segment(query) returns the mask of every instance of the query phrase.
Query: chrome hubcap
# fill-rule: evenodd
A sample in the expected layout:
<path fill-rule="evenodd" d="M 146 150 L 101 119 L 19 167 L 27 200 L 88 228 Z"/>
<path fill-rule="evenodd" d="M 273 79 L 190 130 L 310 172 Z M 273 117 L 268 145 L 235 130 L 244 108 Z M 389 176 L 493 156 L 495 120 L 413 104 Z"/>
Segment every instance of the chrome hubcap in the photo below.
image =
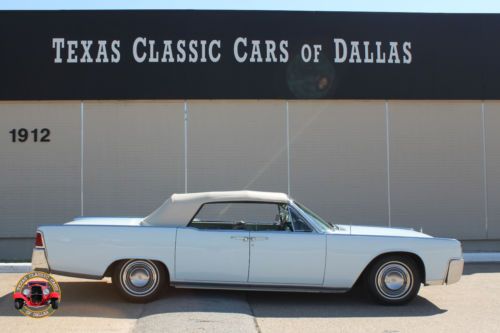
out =
<path fill-rule="evenodd" d="M 380 295 L 388 299 L 395 300 L 403 298 L 411 291 L 414 281 L 413 274 L 408 266 L 401 262 L 395 261 L 387 262 L 379 268 L 376 274 L 376 286 Z"/>
<path fill-rule="evenodd" d="M 122 266 L 120 273 L 121 284 L 126 292 L 133 296 L 146 296 L 154 292 L 158 288 L 159 282 L 159 273 L 158 269 L 154 263 L 148 260 L 131 260 Z"/>
<path fill-rule="evenodd" d="M 150 278 L 149 272 L 144 269 L 140 268 L 138 268 L 131 272 L 130 276 L 130 280 L 133 285 L 137 287 L 144 287 L 149 282 Z"/>
<path fill-rule="evenodd" d="M 384 282 L 387 287 L 388 288 L 392 290 L 397 290 L 401 288 L 404 284 L 405 282 L 403 275 L 399 272 L 391 272 L 385 276 L 384 281 Z"/>

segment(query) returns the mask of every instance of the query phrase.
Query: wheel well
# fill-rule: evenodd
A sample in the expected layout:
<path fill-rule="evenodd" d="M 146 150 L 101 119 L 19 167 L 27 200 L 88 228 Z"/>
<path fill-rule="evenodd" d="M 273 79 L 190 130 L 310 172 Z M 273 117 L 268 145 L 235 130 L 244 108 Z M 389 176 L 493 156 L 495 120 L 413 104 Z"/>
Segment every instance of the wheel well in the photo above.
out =
<path fill-rule="evenodd" d="M 108 266 L 103 276 L 104 277 L 112 277 L 113 275 L 114 270 L 119 264 L 128 260 L 131 260 L 129 259 L 121 259 L 115 261 Z M 168 268 L 162 261 L 156 260 L 150 260 L 161 265 L 164 267 L 167 274 L 167 281 L 170 281 L 170 273 Z"/>
<path fill-rule="evenodd" d="M 396 251 L 398 252 L 389 252 L 381 254 L 371 260 L 369 264 L 367 265 L 358 279 L 357 283 L 362 279 L 364 278 L 366 274 L 369 274 L 371 267 L 375 262 L 381 258 L 394 255 L 398 255 L 406 257 L 408 257 L 414 260 L 418 268 L 421 278 L 422 283 L 425 283 L 426 280 L 425 275 L 426 274 L 425 270 L 425 266 L 422 260 L 419 256 L 414 253 L 401 251 Z"/>

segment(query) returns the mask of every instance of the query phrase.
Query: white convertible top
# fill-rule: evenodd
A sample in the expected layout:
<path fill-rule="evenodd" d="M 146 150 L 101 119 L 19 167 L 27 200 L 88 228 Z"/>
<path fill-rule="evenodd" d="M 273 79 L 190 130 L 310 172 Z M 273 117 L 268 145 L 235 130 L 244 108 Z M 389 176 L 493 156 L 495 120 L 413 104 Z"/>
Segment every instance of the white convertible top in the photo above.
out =
<path fill-rule="evenodd" d="M 255 202 L 266 202 L 287 203 L 289 199 L 288 195 L 283 193 L 271 192 L 248 191 L 234 191 L 206 192 L 179 194 L 174 194 L 167 200 L 156 210 L 142 221 L 142 225 L 161 226 L 186 226 L 197 212 L 201 205 L 210 202 L 242 202 L 246 201 Z"/>

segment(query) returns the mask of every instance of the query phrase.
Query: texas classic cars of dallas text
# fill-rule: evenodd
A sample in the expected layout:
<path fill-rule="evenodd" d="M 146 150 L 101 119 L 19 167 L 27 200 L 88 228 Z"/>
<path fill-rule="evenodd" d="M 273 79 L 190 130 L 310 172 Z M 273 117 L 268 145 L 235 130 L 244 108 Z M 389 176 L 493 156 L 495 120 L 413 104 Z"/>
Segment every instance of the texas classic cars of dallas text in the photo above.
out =
<path fill-rule="evenodd" d="M 63 275 L 99 279 L 109 276 L 121 295 L 130 301 L 145 302 L 153 300 L 169 287 L 312 292 L 345 292 L 361 281 L 375 301 L 385 304 L 401 304 L 409 302 L 417 295 L 421 285 L 453 284 L 460 279 L 463 269 L 461 242 L 453 239 L 437 238 L 409 229 L 381 227 L 338 225 L 327 222 L 303 205 L 282 193 L 247 191 L 230 191 L 181 194 L 174 194 L 154 212 L 145 218 L 83 218 L 61 225 L 38 227 L 32 261 L 33 269 Z"/>

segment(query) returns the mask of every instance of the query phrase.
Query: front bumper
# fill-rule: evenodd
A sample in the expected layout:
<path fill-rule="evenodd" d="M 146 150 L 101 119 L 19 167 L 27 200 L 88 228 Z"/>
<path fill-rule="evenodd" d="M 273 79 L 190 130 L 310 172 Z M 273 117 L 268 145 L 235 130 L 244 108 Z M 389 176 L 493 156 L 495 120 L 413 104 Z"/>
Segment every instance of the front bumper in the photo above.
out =
<path fill-rule="evenodd" d="M 447 274 L 446 279 L 446 284 L 451 284 L 455 283 L 459 281 L 462 275 L 464 266 L 464 259 L 452 259 L 454 260 L 450 260 Z"/>
<path fill-rule="evenodd" d="M 32 271 L 40 271 L 49 273 L 50 272 L 45 250 L 44 248 L 35 248 L 33 249 L 32 258 Z"/>

